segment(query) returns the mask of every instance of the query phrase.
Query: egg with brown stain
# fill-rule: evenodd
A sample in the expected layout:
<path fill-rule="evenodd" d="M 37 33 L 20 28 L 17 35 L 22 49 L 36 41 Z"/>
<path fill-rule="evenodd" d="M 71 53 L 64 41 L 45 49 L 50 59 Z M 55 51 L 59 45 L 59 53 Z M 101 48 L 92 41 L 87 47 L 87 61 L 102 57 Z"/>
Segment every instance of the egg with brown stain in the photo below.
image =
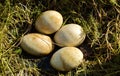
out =
<path fill-rule="evenodd" d="M 52 66 L 54 68 L 59 71 L 69 71 L 79 66 L 83 61 L 83 54 L 80 49 L 79 49 L 75 47 L 64 47 L 55 52 L 51 58 L 50 63 Z"/>
<path fill-rule="evenodd" d="M 25 51 L 30 54 L 36 56 L 46 55 L 50 53 L 51 51 L 52 53 L 53 48 L 52 41 L 50 37 L 42 34 L 34 33 L 30 33 L 32 34 L 28 34 L 22 37 L 21 42 L 21 46 L 24 50 Z"/>
<path fill-rule="evenodd" d="M 35 26 L 36 30 L 42 33 L 47 34 L 51 34 L 55 32 L 61 27 L 63 22 L 63 18 L 61 14 L 58 12 L 54 10 L 50 10 L 43 12 L 37 19 L 35 23 Z"/>

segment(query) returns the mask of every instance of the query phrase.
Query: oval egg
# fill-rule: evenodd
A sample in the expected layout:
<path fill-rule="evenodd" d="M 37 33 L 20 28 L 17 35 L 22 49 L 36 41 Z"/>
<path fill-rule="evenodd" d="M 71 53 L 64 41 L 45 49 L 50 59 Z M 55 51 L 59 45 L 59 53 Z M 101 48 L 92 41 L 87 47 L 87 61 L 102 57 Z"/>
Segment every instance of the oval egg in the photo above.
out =
<path fill-rule="evenodd" d="M 70 71 L 70 70 L 75 68 L 79 66 L 83 61 L 83 53 L 81 52 L 82 51 L 75 47 L 64 47 L 55 52 L 51 58 L 50 63 L 52 66 L 54 68 L 60 71 Z"/>
<path fill-rule="evenodd" d="M 55 42 L 59 45 L 58 46 L 64 47 L 64 46 L 68 47 L 69 46 L 77 46 L 81 44 L 82 44 L 85 39 L 86 35 L 83 29 L 80 25 L 76 24 L 66 24 L 68 25 L 64 25 L 59 31 L 57 31 L 54 37 Z"/>
<path fill-rule="evenodd" d="M 61 14 L 58 12 L 53 10 L 50 10 L 43 12 L 37 19 L 35 23 L 35 26 L 36 30 L 42 33 L 47 34 L 51 34 L 55 32 L 61 27 L 63 22 L 63 18 Z"/>
<path fill-rule="evenodd" d="M 28 53 L 32 55 L 38 56 L 45 55 L 49 54 L 53 49 L 52 41 L 50 37 L 42 34 L 32 33 L 30 34 L 28 34 L 22 37 L 21 42 L 21 47 Z"/>

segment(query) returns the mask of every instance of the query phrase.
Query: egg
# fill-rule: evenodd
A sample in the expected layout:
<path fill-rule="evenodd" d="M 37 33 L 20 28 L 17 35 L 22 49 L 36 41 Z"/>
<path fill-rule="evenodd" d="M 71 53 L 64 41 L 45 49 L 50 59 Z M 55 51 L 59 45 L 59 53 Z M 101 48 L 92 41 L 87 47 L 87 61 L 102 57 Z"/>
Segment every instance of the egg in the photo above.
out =
<path fill-rule="evenodd" d="M 42 34 L 34 33 L 30 33 L 32 34 L 28 34 L 22 37 L 21 42 L 21 46 L 24 50 L 25 51 L 30 54 L 36 56 L 48 55 L 51 51 L 52 53 L 53 48 L 52 41 L 50 37 Z"/>
<path fill-rule="evenodd" d="M 66 24 L 68 25 L 64 25 L 59 31 L 57 31 L 54 37 L 54 39 L 57 45 L 61 46 L 62 47 L 78 46 L 78 45 L 82 44 L 85 39 L 86 35 L 86 34 L 81 26 L 77 24 Z"/>
<path fill-rule="evenodd" d="M 62 15 L 58 12 L 54 10 L 50 10 L 43 12 L 37 19 L 35 23 L 35 26 L 36 30 L 42 33 L 47 34 L 52 34 L 58 30 L 62 25 L 63 21 L 63 19 Z"/>
<path fill-rule="evenodd" d="M 51 58 L 50 63 L 52 67 L 59 71 L 69 71 L 79 66 L 83 61 L 83 54 L 80 49 L 79 49 L 75 47 L 64 47 L 55 52 Z"/>

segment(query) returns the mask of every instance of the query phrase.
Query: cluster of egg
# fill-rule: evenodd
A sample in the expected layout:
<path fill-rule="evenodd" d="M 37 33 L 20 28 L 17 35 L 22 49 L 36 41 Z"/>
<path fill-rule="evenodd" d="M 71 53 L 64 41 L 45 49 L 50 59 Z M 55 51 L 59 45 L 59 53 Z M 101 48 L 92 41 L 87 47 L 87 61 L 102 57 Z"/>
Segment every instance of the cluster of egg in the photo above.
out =
<path fill-rule="evenodd" d="M 85 39 L 86 34 L 85 33 L 83 29 L 80 25 L 76 24 L 70 24 L 62 25 L 63 23 L 63 19 L 62 15 L 58 12 L 53 10 L 50 10 L 43 12 L 37 19 L 35 23 L 35 27 L 38 32 L 41 32 L 39 33 L 34 33 L 28 34 L 22 37 L 21 42 L 21 46 L 24 50 L 30 54 L 35 56 L 39 56 L 43 55 L 43 56 L 47 55 L 53 51 L 54 47 L 53 40 L 55 41 L 54 43 L 58 46 L 62 48 L 57 50 L 56 51 L 51 58 L 50 63 L 52 66 L 54 68 L 60 71 L 68 71 L 79 66 L 82 63 L 83 59 L 83 52 L 82 54 L 81 50 L 74 46 L 77 46 L 81 44 L 82 44 Z M 54 39 L 50 39 L 52 38 L 47 35 L 49 34 L 53 34 L 54 32 Z"/>

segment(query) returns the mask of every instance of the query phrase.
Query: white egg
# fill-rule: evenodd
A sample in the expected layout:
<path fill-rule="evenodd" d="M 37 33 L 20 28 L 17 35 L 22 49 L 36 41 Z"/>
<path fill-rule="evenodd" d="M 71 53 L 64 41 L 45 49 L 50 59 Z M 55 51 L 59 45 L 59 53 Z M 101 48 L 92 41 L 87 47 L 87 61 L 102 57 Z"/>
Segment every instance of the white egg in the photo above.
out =
<path fill-rule="evenodd" d="M 45 55 L 49 54 L 53 49 L 52 41 L 50 37 L 45 35 L 34 33 L 30 33 L 32 34 L 28 34 L 22 37 L 21 42 L 21 47 L 28 53 L 32 55 L 38 56 Z"/>
<path fill-rule="evenodd" d="M 83 53 L 81 52 L 82 51 L 75 47 L 65 47 L 58 50 L 58 51 L 54 53 L 50 61 L 50 63 L 54 69 L 55 67 L 56 70 L 63 71 L 70 71 L 70 70 L 75 68 L 79 66 L 83 61 Z"/>
<path fill-rule="evenodd" d="M 64 25 L 59 31 L 57 31 L 54 37 L 55 42 L 60 46 L 62 47 L 65 46 L 77 46 L 81 44 L 82 44 L 85 39 L 86 35 L 83 29 L 80 25 L 76 24 L 66 24 L 68 25 Z"/>
<path fill-rule="evenodd" d="M 35 23 L 35 26 L 36 30 L 42 33 L 47 34 L 51 34 L 57 31 L 61 26 L 63 22 L 63 18 L 61 14 L 58 12 L 53 10 L 50 10 L 43 12 L 37 19 Z"/>

